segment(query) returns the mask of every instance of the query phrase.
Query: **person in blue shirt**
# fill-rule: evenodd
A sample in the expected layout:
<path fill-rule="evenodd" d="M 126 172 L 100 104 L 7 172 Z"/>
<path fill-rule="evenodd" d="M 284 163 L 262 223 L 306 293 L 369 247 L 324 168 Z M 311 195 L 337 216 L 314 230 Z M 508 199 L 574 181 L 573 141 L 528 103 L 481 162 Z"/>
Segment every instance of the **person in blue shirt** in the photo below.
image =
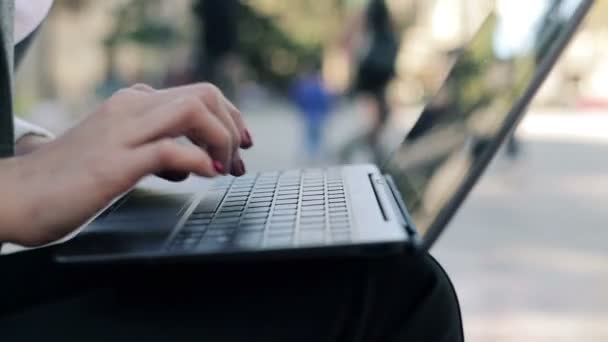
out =
<path fill-rule="evenodd" d="M 305 125 L 305 144 L 307 151 L 308 157 L 310 161 L 318 161 L 322 158 L 323 138 L 323 128 L 331 109 L 332 95 L 325 85 L 319 71 L 316 68 L 308 67 L 305 70 L 294 82 L 291 89 L 291 97 L 295 105 L 303 117 Z"/>

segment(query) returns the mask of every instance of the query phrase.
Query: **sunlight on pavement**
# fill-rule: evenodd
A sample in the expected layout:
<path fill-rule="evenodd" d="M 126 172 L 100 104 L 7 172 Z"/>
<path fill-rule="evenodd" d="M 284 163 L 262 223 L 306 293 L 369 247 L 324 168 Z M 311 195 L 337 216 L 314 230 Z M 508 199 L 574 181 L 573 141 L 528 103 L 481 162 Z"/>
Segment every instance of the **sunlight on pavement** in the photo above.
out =
<path fill-rule="evenodd" d="M 604 112 L 591 112 L 572 114 L 558 113 L 532 113 L 524 118 L 519 128 L 519 132 L 523 137 L 540 138 L 550 140 L 554 140 L 578 142 L 603 143 L 608 143 L 608 115 Z"/>
<path fill-rule="evenodd" d="M 479 318 L 468 317 L 467 325 L 468 331 L 475 341 L 496 342 L 594 342 L 606 341 L 608 334 L 608 316 L 550 314 L 543 312 L 522 312 L 515 314 Z"/>

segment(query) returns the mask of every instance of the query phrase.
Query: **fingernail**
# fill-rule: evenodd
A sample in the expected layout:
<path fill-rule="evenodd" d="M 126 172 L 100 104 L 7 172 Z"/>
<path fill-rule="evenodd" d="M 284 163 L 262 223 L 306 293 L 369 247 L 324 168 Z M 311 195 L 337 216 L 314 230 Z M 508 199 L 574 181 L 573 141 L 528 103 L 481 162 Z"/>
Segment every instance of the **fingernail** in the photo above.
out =
<path fill-rule="evenodd" d="M 245 130 L 244 135 L 243 146 L 244 148 L 248 148 L 253 146 L 253 140 L 252 140 L 250 132 L 247 130 Z"/>
<path fill-rule="evenodd" d="M 244 162 L 241 160 L 240 159 L 239 163 L 241 174 L 242 175 L 246 173 L 246 170 Z"/>
<path fill-rule="evenodd" d="M 218 161 L 213 161 L 213 166 L 216 172 L 221 173 L 219 174 L 223 174 L 225 173 L 225 169 L 222 163 Z"/>

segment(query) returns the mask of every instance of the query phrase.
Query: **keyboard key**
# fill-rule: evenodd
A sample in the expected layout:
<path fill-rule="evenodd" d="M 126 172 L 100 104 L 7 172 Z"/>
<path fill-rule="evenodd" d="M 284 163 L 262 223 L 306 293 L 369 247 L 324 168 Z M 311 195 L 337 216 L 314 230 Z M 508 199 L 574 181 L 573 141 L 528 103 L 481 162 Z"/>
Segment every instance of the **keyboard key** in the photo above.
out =
<path fill-rule="evenodd" d="M 197 206 L 194 212 L 201 213 L 212 213 L 216 211 L 219 205 L 224 197 L 225 193 L 223 192 L 208 192 L 205 196 Z"/>
<path fill-rule="evenodd" d="M 264 212 L 247 212 L 244 217 L 244 220 L 252 219 L 257 218 L 266 218 L 268 215 L 268 213 Z"/>
<path fill-rule="evenodd" d="M 295 227 L 296 225 L 296 218 L 294 217 L 286 217 L 286 219 L 282 220 L 277 220 L 274 218 L 269 221 L 271 227 L 284 226 L 290 226 Z"/>
<path fill-rule="evenodd" d="M 227 242 L 231 240 L 235 233 L 234 229 L 233 231 L 222 232 L 212 233 L 212 231 L 210 231 L 203 237 L 203 241 L 205 239 L 214 240 L 218 242 Z"/>
<path fill-rule="evenodd" d="M 314 195 L 303 195 L 302 200 L 304 202 L 317 201 L 321 200 L 322 202 L 325 198 L 324 196 Z"/>
<path fill-rule="evenodd" d="M 253 186 L 251 185 L 244 185 L 242 186 L 233 186 L 231 189 L 231 193 L 244 192 L 250 192 L 253 188 Z"/>
<path fill-rule="evenodd" d="M 229 195 L 234 196 L 247 196 L 251 193 L 250 192 L 249 190 L 231 190 L 229 194 Z"/>
<path fill-rule="evenodd" d="M 208 227 L 208 225 L 196 224 L 188 224 L 188 223 L 184 225 L 182 229 L 182 232 L 187 233 L 204 232 Z"/>
<path fill-rule="evenodd" d="M 296 215 L 275 215 L 273 214 L 271 218 L 272 221 L 291 221 L 296 219 Z"/>
<path fill-rule="evenodd" d="M 269 232 L 276 233 L 274 232 L 279 232 L 285 234 L 293 234 L 295 230 L 295 226 L 293 225 L 283 225 L 273 226 L 271 225 L 269 229 Z"/>
<path fill-rule="evenodd" d="M 210 223 L 211 222 L 211 218 L 202 218 L 190 217 L 188 221 L 187 222 L 188 225 L 205 225 Z"/>
<path fill-rule="evenodd" d="M 266 201 L 262 202 L 251 203 L 248 208 L 257 208 L 268 207 L 268 209 L 271 205 L 271 202 L 269 201 Z"/>
<path fill-rule="evenodd" d="M 214 215 L 214 213 L 199 213 L 193 212 L 190 217 L 190 219 L 209 219 L 213 217 Z"/>
<path fill-rule="evenodd" d="M 231 230 L 209 230 L 203 237 L 203 239 L 211 239 L 218 240 L 218 241 L 223 239 L 227 240 L 232 234 L 234 234 L 235 230 Z"/>
<path fill-rule="evenodd" d="M 300 231 L 298 237 L 298 244 L 303 245 L 309 245 L 324 244 L 325 242 L 325 236 L 323 231 Z"/>
<path fill-rule="evenodd" d="M 241 205 L 237 206 L 231 206 L 233 205 L 228 206 L 224 205 L 221 209 L 220 213 L 235 212 L 242 212 L 245 207 Z"/>
<path fill-rule="evenodd" d="M 264 245 L 266 246 L 264 247 L 284 247 L 291 246 L 293 240 L 291 235 L 279 235 L 275 236 L 269 236 L 266 241 Z"/>
<path fill-rule="evenodd" d="M 311 196 L 322 196 L 324 195 L 324 191 L 312 191 L 306 189 L 302 191 L 304 192 L 303 193 L 306 197 L 306 195 Z"/>
<path fill-rule="evenodd" d="M 250 203 L 254 203 L 267 202 L 269 203 L 272 202 L 273 197 L 271 196 L 266 196 L 262 197 L 252 197 L 250 201 Z"/>
<path fill-rule="evenodd" d="M 299 226 L 299 230 L 300 232 L 307 231 L 316 231 L 323 232 L 325 231 L 325 227 L 324 223 L 309 223 L 307 224 L 300 224 Z"/>
<path fill-rule="evenodd" d="M 205 232 L 190 232 L 184 231 L 182 230 L 178 236 L 179 238 L 174 239 L 174 242 L 177 241 L 182 244 L 185 240 L 192 239 L 200 240 L 203 236 Z"/>
<path fill-rule="evenodd" d="M 343 220 L 345 221 L 330 221 L 330 225 L 333 227 L 331 228 L 335 227 L 335 229 L 339 229 L 340 227 L 349 226 L 350 226 L 350 224 L 348 220 Z"/>
<path fill-rule="evenodd" d="M 325 218 L 323 217 L 304 217 L 300 218 L 300 224 L 303 225 L 310 224 L 314 224 L 323 225 L 325 222 Z"/>
<path fill-rule="evenodd" d="M 247 232 L 239 233 L 234 239 L 234 244 L 239 247 L 250 248 L 256 247 L 260 247 L 262 243 L 263 236 L 263 232 L 253 232 L 249 231 L 251 232 Z"/>
<path fill-rule="evenodd" d="M 297 200 L 299 199 L 299 195 L 278 195 L 277 198 L 277 200 L 288 200 L 293 199 Z"/>
<path fill-rule="evenodd" d="M 266 222 L 266 218 L 265 216 L 263 217 L 258 217 L 250 218 L 252 217 L 247 217 L 241 221 L 241 224 L 263 224 Z"/>
<path fill-rule="evenodd" d="M 203 239 L 196 247 L 196 250 L 203 252 L 210 252 L 224 250 L 227 248 L 227 241 L 222 242 L 222 241 L 211 240 L 207 240 Z"/>
<path fill-rule="evenodd" d="M 279 210 L 275 209 L 273 212 L 273 216 L 294 216 L 294 218 L 297 213 L 297 210 Z"/>
<path fill-rule="evenodd" d="M 323 210 L 316 210 L 312 211 L 302 211 L 300 215 L 302 217 L 324 217 L 325 215 L 325 211 Z"/>
<path fill-rule="evenodd" d="M 322 200 L 312 200 L 308 201 L 303 201 L 302 203 L 302 207 L 313 206 L 323 206 L 325 202 Z"/>
<path fill-rule="evenodd" d="M 229 212 L 225 213 L 223 212 L 218 214 L 217 214 L 214 222 L 218 222 L 218 220 L 220 220 L 220 221 L 219 222 L 223 222 L 221 220 L 227 219 L 237 219 L 237 222 L 241 215 L 241 212 Z"/>
<path fill-rule="evenodd" d="M 269 190 L 273 190 L 277 188 L 278 184 L 278 181 L 276 180 L 272 180 L 268 181 L 258 181 L 258 183 L 256 183 L 255 188 L 264 188 Z"/>
<path fill-rule="evenodd" d="M 298 196 L 301 194 L 297 191 L 290 191 L 282 192 L 284 191 L 279 191 L 278 197 L 284 197 L 290 195 L 294 196 Z"/>
<path fill-rule="evenodd" d="M 263 232 L 265 229 L 265 224 L 244 224 L 240 226 L 239 227 L 238 231 L 241 232 Z"/>
<path fill-rule="evenodd" d="M 242 200 L 227 200 L 224 202 L 224 206 L 243 206 L 247 203 L 246 199 Z"/>
<path fill-rule="evenodd" d="M 271 233 L 281 233 L 286 234 L 288 233 L 293 235 L 295 233 L 296 229 L 295 222 L 293 223 L 279 223 L 271 224 L 268 228 L 268 232 Z"/>
<path fill-rule="evenodd" d="M 264 196 L 273 196 L 275 192 L 274 190 L 258 190 L 253 193 L 253 196 L 257 197 Z"/>
<path fill-rule="evenodd" d="M 240 218 L 238 217 L 227 217 L 223 218 L 218 218 L 213 221 L 213 224 L 224 224 L 233 223 L 235 224 L 239 222 Z"/>
<path fill-rule="evenodd" d="M 332 242 L 339 243 L 346 243 L 351 241 L 351 238 L 350 233 L 346 232 L 347 233 L 333 233 L 332 231 L 331 238 Z"/>
<path fill-rule="evenodd" d="M 285 205 L 277 205 L 275 206 L 275 210 L 290 210 L 297 209 L 297 205 L 295 204 L 289 204 Z"/>
<path fill-rule="evenodd" d="M 347 209 L 346 204 L 344 203 L 329 203 L 329 211 L 332 212 L 332 211 L 335 212 L 346 211 Z"/>
<path fill-rule="evenodd" d="M 257 185 L 256 185 L 253 191 L 254 194 L 261 193 L 274 193 L 277 189 L 277 188 L 276 184 L 267 184 L 265 185 L 259 184 Z"/>
<path fill-rule="evenodd" d="M 201 238 L 192 237 L 192 236 L 183 240 L 182 243 L 183 245 L 187 245 L 191 244 L 193 245 L 198 243 L 200 239 Z"/>
<path fill-rule="evenodd" d="M 299 186 L 301 185 L 301 181 L 300 178 L 283 178 L 285 179 L 281 179 L 278 183 L 279 187 L 292 186 Z"/>
<path fill-rule="evenodd" d="M 330 231 L 331 229 L 332 233 L 341 233 L 350 232 L 350 225 L 337 225 L 331 224 L 330 227 Z"/>
<path fill-rule="evenodd" d="M 349 225 L 350 220 L 349 219 L 348 217 L 344 217 L 334 218 L 330 217 L 330 223 L 333 225 L 339 226 L 342 225 Z"/>
<path fill-rule="evenodd" d="M 325 206 L 321 205 L 308 205 L 304 206 L 303 204 L 302 208 L 302 212 L 315 211 L 325 211 Z"/>
<path fill-rule="evenodd" d="M 269 212 L 270 210 L 270 206 L 265 206 L 263 207 L 251 207 L 247 208 L 246 213 L 250 213 L 265 212 Z"/>

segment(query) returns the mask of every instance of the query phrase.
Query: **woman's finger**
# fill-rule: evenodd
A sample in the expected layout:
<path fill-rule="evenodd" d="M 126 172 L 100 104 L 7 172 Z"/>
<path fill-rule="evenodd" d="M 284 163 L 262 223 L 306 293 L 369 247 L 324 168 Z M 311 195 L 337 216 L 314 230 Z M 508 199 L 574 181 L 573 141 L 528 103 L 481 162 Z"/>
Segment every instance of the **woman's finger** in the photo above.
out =
<path fill-rule="evenodd" d="M 240 143 L 237 147 L 250 148 L 253 144 L 251 135 L 245 123 L 241 113 L 224 95 L 220 89 L 209 83 L 200 83 L 198 84 L 188 85 L 167 89 L 159 92 L 170 98 L 175 98 L 176 95 L 187 96 L 197 96 L 213 111 L 218 110 L 215 114 L 222 115 L 222 121 L 227 124 L 229 116 L 230 122 L 234 125 L 235 129 L 233 133 L 237 136 L 236 141 Z"/>
<path fill-rule="evenodd" d="M 238 177 L 244 175 L 246 172 L 246 170 L 244 162 L 241 157 L 239 151 L 237 150 L 234 155 L 233 158 L 231 170 L 231 174 Z"/>
<path fill-rule="evenodd" d="M 211 114 L 207 107 L 196 97 L 184 97 L 166 103 L 129 123 L 134 127 L 125 128 L 129 135 L 134 132 L 131 143 L 136 145 L 163 138 L 170 138 L 184 135 L 201 148 L 206 148 L 213 159 L 220 163 L 225 172 L 229 172 L 232 163 L 233 153 L 232 137 L 228 131 L 215 115 Z"/>
<path fill-rule="evenodd" d="M 229 113 L 233 119 L 236 125 L 238 130 L 241 137 L 241 142 L 240 147 L 246 149 L 250 149 L 253 145 L 253 140 L 251 134 L 244 121 L 241 111 L 236 108 L 229 100 L 224 98 L 224 103 Z"/>
<path fill-rule="evenodd" d="M 127 165 L 135 173 L 135 177 L 139 178 L 149 174 L 167 172 L 194 173 L 200 176 L 212 177 L 218 175 L 218 171 L 215 169 L 213 161 L 205 151 L 193 145 L 180 144 L 173 140 L 167 138 L 148 143 L 134 149 L 130 150 Z"/>
<path fill-rule="evenodd" d="M 177 171 L 173 170 L 167 170 L 157 173 L 156 176 L 157 176 L 171 182 L 179 182 L 183 181 L 187 179 L 190 173 L 190 172 Z"/>

